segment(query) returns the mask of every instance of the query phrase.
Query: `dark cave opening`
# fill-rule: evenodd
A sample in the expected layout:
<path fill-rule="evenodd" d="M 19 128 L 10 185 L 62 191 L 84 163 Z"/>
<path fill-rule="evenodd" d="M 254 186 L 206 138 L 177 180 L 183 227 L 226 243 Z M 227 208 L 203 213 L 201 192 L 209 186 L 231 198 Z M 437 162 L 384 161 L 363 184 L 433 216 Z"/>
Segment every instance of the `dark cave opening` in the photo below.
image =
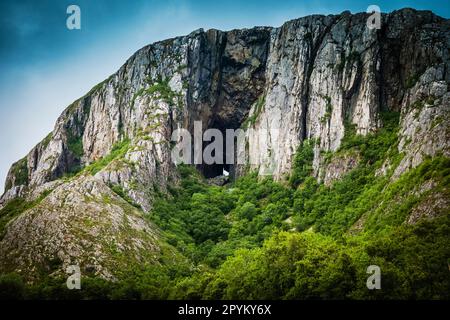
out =
<path fill-rule="evenodd" d="M 227 163 L 227 153 L 231 152 L 235 153 L 237 140 L 235 138 L 235 143 L 233 147 L 234 150 L 228 150 L 226 140 L 226 130 L 231 129 L 235 130 L 240 127 L 240 121 L 236 121 L 235 119 L 228 119 L 226 120 L 216 117 L 212 122 L 208 129 L 215 129 L 219 130 L 222 134 L 223 139 L 222 150 L 222 155 L 223 155 L 221 163 L 208 164 L 204 162 L 200 165 L 196 166 L 206 179 L 214 178 L 220 176 L 226 176 L 230 178 L 233 176 L 234 163 Z M 203 144 L 203 151 L 209 145 L 215 141 L 213 138 L 211 141 L 205 141 Z M 211 154 L 215 157 L 215 151 Z"/>
<path fill-rule="evenodd" d="M 223 155 L 222 163 L 217 163 L 209 164 L 205 163 L 205 162 L 198 166 L 198 168 L 203 175 L 207 179 L 225 175 L 226 176 L 230 175 L 233 169 L 233 164 L 227 164 L 226 159 L 227 149 L 225 143 L 225 134 L 226 133 L 222 132 L 224 141 L 222 153 Z M 203 150 L 204 150 L 206 146 L 214 142 L 214 140 L 204 143 Z M 212 155 L 215 156 L 215 152 L 213 152 Z"/>

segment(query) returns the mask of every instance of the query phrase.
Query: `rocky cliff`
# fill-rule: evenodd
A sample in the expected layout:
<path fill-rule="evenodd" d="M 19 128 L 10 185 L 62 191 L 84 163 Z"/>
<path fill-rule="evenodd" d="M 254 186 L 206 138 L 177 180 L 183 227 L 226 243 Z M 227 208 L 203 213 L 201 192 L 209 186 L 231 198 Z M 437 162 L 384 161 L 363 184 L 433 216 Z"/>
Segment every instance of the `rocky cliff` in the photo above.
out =
<path fill-rule="evenodd" d="M 305 139 L 314 139 L 314 176 L 328 185 L 356 166 L 359 160 L 358 155 L 346 154 L 329 162 L 325 155 L 338 151 L 346 130 L 351 126 L 361 135 L 371 134 L 384 126 L 382 113 L 389 111 L 401 112 L 398 151 L 404 155 L 395 170 L 394 179 L 422 162 L 427 156 L 450 155 L 449 113 L 450 109 L 450 22 L 427 11 L 402 10 L 382 15 L 382 28 L 378 30 L 366 28 L 367 14 L 314 15 L 287 22 L 278 28 L 262 27 L 224 32 L 217 30 L 197 30 L 188 35 L 155 43 L 140 49 L 114 74 L 67 108 L 57 120 L 54 130 L 25 157 L 11 167 L 0 203 L 1 208 L 18 199 L 35 205 L 7 223 L 0 245 L 1 267 L 8 269 L 21 268 L 32 269 L 39 265 L 30 255 L 38 253 L 44 259 L 58 256 L 66 265 L 81 258 L 76 254 L 87 242 L 85 236 L 77 237 L 73 230 L 88 234 L 89 221 L 100 227 L 97 231 L 121 236 L 122 221 L 128 220 L 126 225 L 137 236 L 121 252 L 138 260 L 145 254 L 159 251 L 157 229 L 139 216 L 144 212 L 151 212 L 153 195 L 165 190 L 168 184 L 178 180 L 171 157 L 171 135 L 175 129 L 184 128 L 194 133 L 194 121 L 202 121 L 204 129 L 246 129 L 246 155 L 249 165 L 198 164 L 198 169 L 207 177 L 217 177 L 226 168 L 234 178 L 252 169 L 281 181 L 289 174 L 295 152 Z M 111 277 L 101 243 L 97 249 L 92 249 L 94 260 L 87 263 L 105 277 Z M 392 164 L 388 159 L 378 173 L 383 175 Z"/>

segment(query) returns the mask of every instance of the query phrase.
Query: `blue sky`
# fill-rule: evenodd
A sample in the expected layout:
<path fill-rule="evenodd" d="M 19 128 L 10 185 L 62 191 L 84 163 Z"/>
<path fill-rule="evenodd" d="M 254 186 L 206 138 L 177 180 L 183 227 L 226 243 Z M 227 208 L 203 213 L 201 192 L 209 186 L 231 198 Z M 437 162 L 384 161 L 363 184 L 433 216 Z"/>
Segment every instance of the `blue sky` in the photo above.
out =
<path fill-rule="evenodd" d="M 398 1 L 394 0 L 386 1 L 373 0 L 367 1 L 310 0 L 280 1 L 259 0 L 255 1 L 205 1 L 171 0 L 160 1 L 128 0 L 1 0 L 0 7 L 0 193 L 3 192 L 4 179 L 11 164 L 25 155 L 37 143 L 51 131 L 58 116 L 65 107 L 114 72 L 137 50 L 147 44 L 170 37 L 186 34 L 201 27 L 206 29 L 213 28 L 224 30 L 262 25 L 279 26 L 285 21 L 314 13 L 327 14 L 339 13 L 345 10 L 356 12 L 366 11 L 368 5 L 375 4 L 384 12 L 406 7 L 433 11 L 443 17 L 450 18 L 450 1 Z M 66 25 L 66 9 L 71 3 L 81 7 L 81 30 L 67 30 Z"/>

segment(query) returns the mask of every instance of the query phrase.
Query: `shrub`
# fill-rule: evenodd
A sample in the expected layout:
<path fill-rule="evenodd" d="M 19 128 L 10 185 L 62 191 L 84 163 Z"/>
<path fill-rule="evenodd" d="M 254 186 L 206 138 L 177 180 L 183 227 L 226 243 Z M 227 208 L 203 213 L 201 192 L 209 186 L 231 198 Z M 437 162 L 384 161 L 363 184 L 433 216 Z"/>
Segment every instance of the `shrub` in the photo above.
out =
<path fill-rule="evenodd" d="M 114 160 L 123 158 L 128 151 L 130 146 L 130 139 L 125 139 L 121 141 L 114 144 L 109 154 L 97 161 L 86 167 L 85 171 L 93 175 L 100 171 L 104 168 L 110 163 Z"/>
<path fill-rule="evenodd" d="M 310 140 L 305 140 L 301 145 L 298 150 L 294 158 L 293 163 L 293 167 L 291 175 L 289 182 L 295 188 L 305 180 L 309 176 L 310 176 L 313 170 L 312 166 L 312 162 L 314 157 L 314 141 Z"/>

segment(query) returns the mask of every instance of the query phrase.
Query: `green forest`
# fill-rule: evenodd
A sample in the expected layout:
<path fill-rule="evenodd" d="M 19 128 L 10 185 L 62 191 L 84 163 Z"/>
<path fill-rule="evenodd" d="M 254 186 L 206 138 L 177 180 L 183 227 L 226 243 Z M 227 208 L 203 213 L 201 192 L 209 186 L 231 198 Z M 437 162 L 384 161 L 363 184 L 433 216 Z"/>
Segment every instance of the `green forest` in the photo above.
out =
<path fill-rule="evenodd" d="M 450 159 L 441 155 L 427 159 L 417 167 L 408 171 L 395 180 L 391 175 L 403 156 L 397 152 L 398 113 L 383 113 L 384 126 L 377 132 L 365 136 L 357 135 L 354 128 L 348 124 L 340 149 L 334 153 L 323 154 L 327 161 L 346 154 L 356 154 L 359 159 L 358 165 L 339 180 L 327 186 L 312 176 L 312 165 L 314 140 L 305 140 L 296 153 L 291 174 L 277 183 L 270 177 L 260 178 L 254 171 L 222 187 L 210 185 L 193 166 L 178 165 L 180 183 L 170 186 L 167 192 L 157 192 L 153 210 L 145 216 L 161 229 L 166 246 L 177 250 L 164 250 L 159 264 L 135 265 L 123 271 L 117 282 L 109 282 L 98 278 L 82 277 L 82 290 L 67 290 L 64 279 L 49 278 L 35 285 L 26 284 L 17 274 L 0 275 L 0 295 L 25 299 L 39 298 L 60 299 L 450 299 L 450 213 L 440 211 L 434 219 L 423 219 L 413 224 L 405 223 L 413 208 L 433 192 L 439 192 L 449 198 L 450 174 Z M 381 271 L 381 290 L 369 290 L 366 285 L 369 265 L 378 265 Z M 428 181 L 434 181 L 435 187 L 421 194 L 414 192 L 415 188 Z M 376 173 L 387 160 L 391 164 L 385 175 Z"/>

